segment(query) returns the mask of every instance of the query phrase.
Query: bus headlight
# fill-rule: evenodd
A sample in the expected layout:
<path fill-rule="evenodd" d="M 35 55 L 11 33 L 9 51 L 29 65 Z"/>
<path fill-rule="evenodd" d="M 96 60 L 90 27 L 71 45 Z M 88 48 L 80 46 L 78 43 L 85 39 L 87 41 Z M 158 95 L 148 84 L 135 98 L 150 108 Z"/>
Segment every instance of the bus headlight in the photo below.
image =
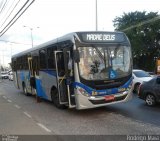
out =
<path fill-rule="evenodd" d="M 83 95 L 88 97 L 89 96 L 88 92 L 84 89 L 80 87 L 77 87 L 77 90 Z"/>

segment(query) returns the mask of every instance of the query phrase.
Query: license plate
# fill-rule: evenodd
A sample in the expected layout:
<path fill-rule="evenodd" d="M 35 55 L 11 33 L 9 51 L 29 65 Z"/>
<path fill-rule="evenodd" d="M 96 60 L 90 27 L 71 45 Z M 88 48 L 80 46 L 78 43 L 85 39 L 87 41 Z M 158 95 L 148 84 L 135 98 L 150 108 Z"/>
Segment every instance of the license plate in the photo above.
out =
<path fill-rule="evenodd" d="M 105 96 L 105 100 L 108 101 L 113 101 L 115 97 L 112 95 L 108 95 L 110 96 Z"/>

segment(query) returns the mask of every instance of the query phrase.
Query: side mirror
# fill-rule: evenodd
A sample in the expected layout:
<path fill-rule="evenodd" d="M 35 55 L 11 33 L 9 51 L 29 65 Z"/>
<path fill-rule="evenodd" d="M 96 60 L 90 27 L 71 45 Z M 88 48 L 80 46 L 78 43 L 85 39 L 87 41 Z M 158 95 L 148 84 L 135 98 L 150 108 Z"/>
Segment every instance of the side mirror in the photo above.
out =
<path fill-rule="evenodd" d="M 73 53 L 73 57 L 76 63 L 77 61 L 77 63 L 80 62 L 80 55 L 78 50 L 74 50 Z"/>

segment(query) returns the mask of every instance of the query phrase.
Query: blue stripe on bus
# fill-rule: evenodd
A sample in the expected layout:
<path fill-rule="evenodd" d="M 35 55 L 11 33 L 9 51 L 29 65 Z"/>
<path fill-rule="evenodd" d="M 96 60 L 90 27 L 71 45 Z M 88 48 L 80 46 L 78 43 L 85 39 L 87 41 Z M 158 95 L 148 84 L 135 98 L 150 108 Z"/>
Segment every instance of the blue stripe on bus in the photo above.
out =
<path fill-rule="evenodd" d="M 40 79 L 36 79 L 36 84 L 37 96 L 41 97 L 45 99 L 49 99 L 48 98 L 43 89 L 41 80 Z"/>
<path fill-rule="evenodd" d="M 30 80 L 30 72 L 28 71 L 20 71 L 20 80 L 25 82 L 27 80 L 25 79 Z"/>
<path fill-rule="evenodd" d="M 24 81 L 25 80 L 25 76 L 23 71 L 21 72 L 20 73 L 20 77 L 21 81 Z"/>
<path fill-rule="evenodd" d="M 132 78 L 130 78 L 125 84 L 117 88 L 113 88 L 109 89 L 98 90 L 92 89 L 92 88 L 87 86 L 83 84 L 78 82 L 74 82 L 73 86 L 74 86 L 75 89 L 77 86 L 82 88 L 87 91 L 90 96 L 92 95 L 92 92 L 97 92 L 97 95 L 100 96 L 108 95 L 112 94 L 116 94 L 120 93 L 120 89 L 126 89 L 124 90 L 128 89 L 129 86 L 132 82 Z"/>

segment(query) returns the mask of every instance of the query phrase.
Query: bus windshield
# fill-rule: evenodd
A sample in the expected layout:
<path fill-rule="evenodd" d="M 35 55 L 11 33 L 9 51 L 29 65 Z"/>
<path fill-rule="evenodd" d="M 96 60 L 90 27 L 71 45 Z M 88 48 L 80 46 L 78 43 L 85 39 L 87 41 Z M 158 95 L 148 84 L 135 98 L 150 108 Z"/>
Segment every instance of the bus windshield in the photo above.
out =
<path fill-rule="evenodd" d="M 80 54 L 80 58 L 79 67 L 80 75 L 83 79 L 90 80 L 95 80 L 114 79 L 124 77 L 128 75 L 131 71 L 131 52 L 130 47 L 126 46 L 117 45 L 113 46 L 96 46 L 84 47 L 86 46 L 80 47 L 78 49 Z"/>

